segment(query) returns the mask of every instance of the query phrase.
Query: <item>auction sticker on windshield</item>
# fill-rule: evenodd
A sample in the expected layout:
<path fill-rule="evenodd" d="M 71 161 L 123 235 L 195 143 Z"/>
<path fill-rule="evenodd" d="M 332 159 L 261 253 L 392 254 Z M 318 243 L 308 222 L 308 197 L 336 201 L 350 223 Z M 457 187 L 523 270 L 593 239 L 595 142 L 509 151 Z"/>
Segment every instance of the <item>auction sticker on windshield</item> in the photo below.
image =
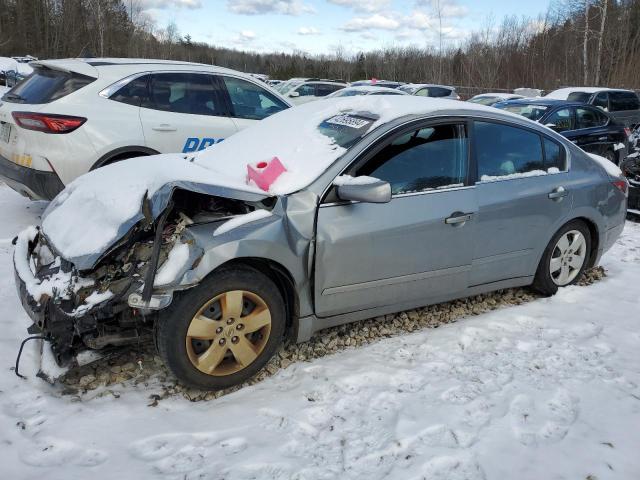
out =
<path fill-rule="evenodd" d="M 338 125 L 345 126 L 353 128 L 358 129 L 370 124 L 371 120 L 360 118 L 355 117 L 348 115 L 337 115 L 325 121 L 328 123 Z"/>

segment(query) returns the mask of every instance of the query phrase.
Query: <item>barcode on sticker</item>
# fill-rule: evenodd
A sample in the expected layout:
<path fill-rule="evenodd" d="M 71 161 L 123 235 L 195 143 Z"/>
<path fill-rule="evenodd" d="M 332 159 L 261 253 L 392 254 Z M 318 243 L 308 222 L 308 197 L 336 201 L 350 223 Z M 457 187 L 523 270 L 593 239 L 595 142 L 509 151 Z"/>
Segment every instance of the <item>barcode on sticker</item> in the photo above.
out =
<path fill-rule="evenodd" d="M 338 115 L 325 121 L 330 124 L 345 126 L 356 129 L 362 128 L 371 122 L 368 120 L 356 118 L 348 115 Z"/>

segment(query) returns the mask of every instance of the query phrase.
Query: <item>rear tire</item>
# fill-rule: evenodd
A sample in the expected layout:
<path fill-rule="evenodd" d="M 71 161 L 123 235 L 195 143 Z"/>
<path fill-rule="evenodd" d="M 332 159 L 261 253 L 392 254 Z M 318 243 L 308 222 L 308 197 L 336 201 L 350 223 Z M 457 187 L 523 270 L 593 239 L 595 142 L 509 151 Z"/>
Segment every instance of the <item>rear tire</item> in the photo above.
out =
<path fill-rule="evenodd" d="M 281 344 L 285 332 L 286 318 L 284 301 L 276 285 L 262 273 L 249 267 L 238 266 L 231 269 L 225 269 L 208 276 L 201 284 L 176 296 L 170 306 L 161 314 L 156 327 L 156 343 L 160 356 L 182 384 L 202 390 L 218 390 L 241 384 L 259 371 L 275 353 Z"/>
<path fill-rule="evenodd" d="M 536 272 L 532 288 L 543 295 L 551 296 L 557 292 L 558 288 L 574 284 L 578 281 L 589 263 L 591 251 L 591 234 L 585 223 L 579 220 L 573 220 L 562 227 L 553 237 L 544 251 Z"/>

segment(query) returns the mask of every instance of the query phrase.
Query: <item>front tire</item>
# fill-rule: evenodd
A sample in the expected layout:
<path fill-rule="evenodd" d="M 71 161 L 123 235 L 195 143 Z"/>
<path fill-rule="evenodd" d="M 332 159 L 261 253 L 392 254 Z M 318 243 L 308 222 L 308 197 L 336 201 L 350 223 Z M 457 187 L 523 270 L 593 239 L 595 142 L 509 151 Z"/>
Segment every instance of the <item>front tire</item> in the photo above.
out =
<path fill-rule="evenodd" d="M 545 295 L 553 295 L 557 292 L 558 288 L 574 284 L 578 281 L 589 263 L 591 251 L 591 234 L 585 223 L 579 220 L 574 220 L 563 226 L 553 237 L 544 251 L 537 270 L 532 287 L 537 291 Z"/>
<path fill-rule="evenodd" d="M 282 341 L 286 323 L 285 308 L 282 296 L 274 283 L 259 271 L 241 266 L 219 271 L 206 278 L 201 284 L 176 296 L 172 304 L 161 314 L 156 329 L 156 344 L 160 355 L 168 367 L 184 385 L 204 390 L 218 390 L 240 384 L 256 374 L 276 352 Z"/>

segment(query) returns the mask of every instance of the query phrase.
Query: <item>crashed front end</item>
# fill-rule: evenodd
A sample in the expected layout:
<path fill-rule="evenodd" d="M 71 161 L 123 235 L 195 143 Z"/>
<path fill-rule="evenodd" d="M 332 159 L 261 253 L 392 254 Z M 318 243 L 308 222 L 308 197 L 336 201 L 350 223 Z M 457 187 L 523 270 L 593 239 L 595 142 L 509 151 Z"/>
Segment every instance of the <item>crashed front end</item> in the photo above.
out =
<path fill-rule="evenodd" d="M 59 367 L 72 367 L 100 357 L 117 347 L 151 341 L 158 312 L 169 305 L 176 290 L 189 288 L 197 283 L 181 282 L 183 275 L 197 266 L 204 252 L 189 231 L 189 227 L 209 223 L 222 223 L 235 216 L 247 213 L 255 209 L 253 203 L 178 190 L 164 210 L 157 218 L 146 216 L 129 230 L 126 235 L 104 252 L 91 268 L 80 269 L 72 262 L 60 255 L 48 238 L 46 232 L 37 227 L 30 227 L 19 234 L 15 241 L 14 263 L 16 286 L 23 306 L 33 322 L 27 331 L 32 335 L 44 338 L 50 345 L 53 358 Z"/>

